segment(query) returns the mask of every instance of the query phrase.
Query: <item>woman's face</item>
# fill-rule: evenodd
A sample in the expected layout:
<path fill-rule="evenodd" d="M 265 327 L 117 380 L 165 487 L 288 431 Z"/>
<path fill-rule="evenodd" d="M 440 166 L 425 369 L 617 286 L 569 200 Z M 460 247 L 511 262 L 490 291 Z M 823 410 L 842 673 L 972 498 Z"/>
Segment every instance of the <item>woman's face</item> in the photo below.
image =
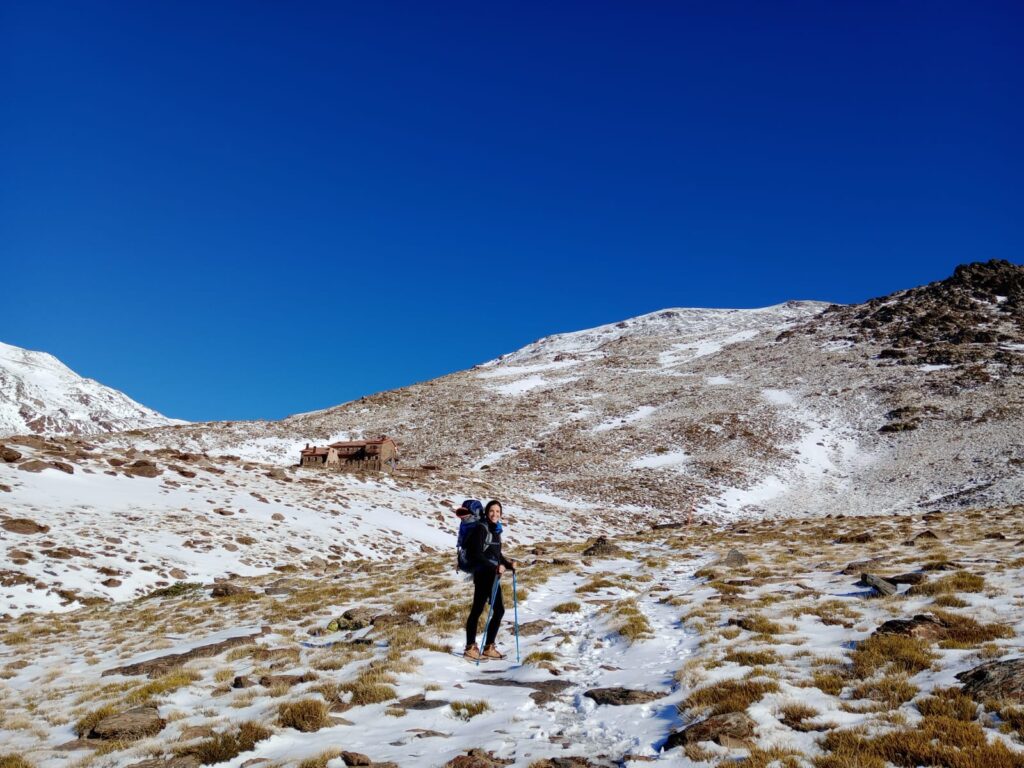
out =
<path fill-rule="evenodd" d="M 497 523 L 500 519 L 502 512 L 500 505 L 495 504 L 489 507 L 487 511 L 487 516 L 488 520 L 492 523 Z"/>

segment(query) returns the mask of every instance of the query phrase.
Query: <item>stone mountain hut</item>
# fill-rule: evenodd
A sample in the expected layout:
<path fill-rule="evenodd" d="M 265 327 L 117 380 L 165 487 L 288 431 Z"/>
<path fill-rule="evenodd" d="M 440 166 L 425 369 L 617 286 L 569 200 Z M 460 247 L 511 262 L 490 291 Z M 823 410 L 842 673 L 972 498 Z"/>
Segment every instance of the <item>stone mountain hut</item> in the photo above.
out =
<path fill-rule="evenodd" d="M 391 438 L 384 436 L 374 439 L 336 442 L 325 446 L 306 446 L 300 453 L 300 467 L 318 467 L 343 471 L 360 471 L 391 472 L 394 468 L 398 453 L 397 446 Z"/>

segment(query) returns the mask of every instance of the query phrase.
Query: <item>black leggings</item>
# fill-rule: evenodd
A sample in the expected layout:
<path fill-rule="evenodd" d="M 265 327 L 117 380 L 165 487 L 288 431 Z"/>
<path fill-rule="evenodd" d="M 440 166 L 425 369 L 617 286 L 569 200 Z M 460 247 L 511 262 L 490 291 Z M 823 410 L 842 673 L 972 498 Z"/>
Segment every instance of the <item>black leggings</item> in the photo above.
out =
<path fill-rule="evenodd" d="M 474 596 L 471 610 L 466 625 L 466 644 L 467 648 L 476 642 L 476 638 L 479 621 L 484 612 L 485 605 L 490 601 L 491 593 L 497 573 L 489 569 L 482 573 L 474 574 Z M 504 611 L 502 593 L 500 585 L 496 593 L 484 646 L 494 643 Z"/>

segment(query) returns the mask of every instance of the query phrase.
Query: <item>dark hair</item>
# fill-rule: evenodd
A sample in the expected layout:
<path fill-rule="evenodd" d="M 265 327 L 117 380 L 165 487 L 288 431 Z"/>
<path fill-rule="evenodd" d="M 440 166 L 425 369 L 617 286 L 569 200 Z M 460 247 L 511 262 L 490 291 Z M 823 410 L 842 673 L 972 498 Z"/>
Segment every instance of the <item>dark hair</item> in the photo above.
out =
<path fill-rule="evenodd" d="M 491 500 L 486 503 L 484 510 L 485 510 L 485 515 L 489 513 L 490 508 L 496 504 L 501 512 L 503 512 L 503 506 L 501 502 L 497 500 Z"/>

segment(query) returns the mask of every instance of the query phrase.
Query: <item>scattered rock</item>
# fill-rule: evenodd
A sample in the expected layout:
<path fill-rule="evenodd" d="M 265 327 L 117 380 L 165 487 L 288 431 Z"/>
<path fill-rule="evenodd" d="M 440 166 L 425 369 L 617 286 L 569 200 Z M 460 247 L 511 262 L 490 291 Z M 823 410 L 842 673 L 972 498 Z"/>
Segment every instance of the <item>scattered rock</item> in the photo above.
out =
<path fill-rule="evenodd" d="M 886 577 L 886 580 L 897 585 L 903 584 L 914 585 L 921 583 L 925 580 L 925 574 L 918 572 L 912 572 L 889 577 Z"/>
<path fill-rule="evenodd" d="M 861 574 L 861 582 L 875 589 L 880 594 L 884 596 L 890 596 L 896 594 L 897 590 L 897 586 L 891 582 L 878 576 L 868 573 Z"/>
<path fill-rule="evenodd" d="M 243 689 L 251 687 L 255 685 L 255 684 L 250 677 L 243 675 L 234 677 L 231 687 L 237 689 Z"/>
<path fill-rule="evenodd" d="M 373 624 L 377 614 L 377 610 L 366 607 L 356 607 L 347 610 L 338 618 L 331 621 L 327 626 L 326 631 L 331 632 L 349 630 L 356 630 L 365 628 Z"/>
<path fill-rule="evenodd" d="M 528 637 L 540 634 L 553 626 L 551 622 L 543 619 L 538 619 L 520 625 L 519 630 L 520 635 Z"/>
<path fill-rule="evenodd" d="M 536 682 L 524 682 L 500 678 L 491 679 L 473 679 L 468 682 L 486 685 L 505 687 L 520 687 L 529 688 L 534 691 L 530 696 L 537 705 L 543 705 L 553 700 L 566 689 L 575 685 L 571 681 L 563 680 L 548 680 Z"/>
<path fill-rule="evenodd" d="M 861 543 L 868 543 L 874 540 L 874 538 L 870 532 L 866 531 L 854 534 L 847 534 L 841 535 L 834 540 L 834 543 L 838 544 Z"/>
<path fill-rule="evenodd" d="M 210 593 L 212 597 L 225 597 L 243 595 L 254 595 L 255 593 L 252 589 L 230 582 L 218 582 L 213 587 Z"/>
<path fill-rule="evenodd" d="M 590 546 L 581 553 L 585 557 L 596 557 L 609 558 L 625 556 L 625 552 L 605 536 L 598 536 Z"/>
<path fill-rule="evenodd" d="M 559 757 L 548 758 L 530 763 L 530 768 L 602 768 L 601 764 L 594 763 L 585 757 L 577 756 L 563 756 Z"/>
<path fill-rule="evenodd" d="M 306 673 L 302 674 L 287 674 L 265 675 L 259 678 L 259 685 L 269 688 L 280 685 L 289 687 L 317 679 L 316 674 Z"/>
<path fill-rule="evenodd" d="M 726 556 L 722 562 L 723 565 L 729 567 L 741 567 L 747 565 L 749 562 L 748 558 L 736 549 L 730 549 Z"/>
<path fill-rule="evenodd" d="M 371 759 L 366 755 L 361 753 L 345 751 L 342 751 L 340 756 L 346 766 L 370 766 L 372 763 Z"/>
<path fill-rule="evenodd" d="M 37 473 L 47 469 L 56 469 L 69 474 L 74 474 L 74 468 L 69 464 L 57 461 L 45 461 L 33 459 L 18 465 L 18 469 L 29 472 Z"/>
<path fill-rule="evenodd" d="M 642 704 L 664 697 L 665 693 L 629 689 L 621 687 L 609 687 L 592 689 L 585 692 L 584 695 L 592 699 L 599 705 L 609 705 L 616 706 Z"/>
<path fill-rule="evenodd" d="M 418 711 L 436 709 L 448 705 L 448 701 L 440 699 L 428 699 L 421 693 L 398 701 L 397 706 L 401 707 L 405 709 Z"/>
<path fill-rule="evenodd" d="M 179 736 L 178 741 L 188 741 L 201 738 L 209 738 L 214 736 L 215 732 L 213 728 L 209 726 L 196 725 L 183 728 Z"/>
<path fill-rule="evenodd" d="M 919 544 L 938 540 L 938 536 L 930 530 L 925 530 L 903 543 L 904 546 L 913 546 Z"/>
<path fill-rule="evenodd" d="M 851 562 L 841 570 L 842 575 L 849 575 L 860 574 L 867 568 L 875 566 L 882 562 L 884 558 L 882 557 L 877 557 L 860 561 Z"/>
<path fill-rule="evenodd" d="M 712 741 L 726 747 L 747 746 L 754 732 L 755 722 L 743 711 L 711 716 L 707 719 L 671 733 L 663 748 L 668 749 L 704 741 Z"/>
<path fill-rule="evenodd" d="M 444 768 L 499 768 L 513 763 L 515 761 L 505 759 L 497 758 L 490 752 L 485 752 L 480 749 L 470 749 L 466 755 L 460 755 L 445 764 Z"/>
<path fill-rule="evenodd" d="M 118 587 L 122 585 L 122 581 L 116 578 L 111 577 L 101 582 L 102 585 L 109 588 L 114 588 Z"/>
<path fill-rule="evenodd" d="M 912 619 L 897 619 L 886 621 L 873 634 L 890 634 L 903 635 L 920 639 L 929 642 L 939 641 L 947 638 L 949 634 L 947 627 L 936 617 L 926 614 L 915 615 Z"/>
<path fill-rule="evenodd" d="M 22 458 L 22 454 L 18 451 L 3 445 L 0 445 L 0 460 L 6 463 L 12 463 L 18 461 Z"/>
<path fill-rule="evenodd" d="M 1024 657 L 1009 660 L 990 662 L 960 673 L 956 677 L 964 684 L 962 691 L 977 701 L 1001 700 L 1024 703 Z"/>
<path fill-rule="evenodd" d="M 172 654 L 105 670 L 101 676 L 118 675 L 147 675 L 152 678 L 162 675 L 196 658 L 206 658 L 218 655 L 224 651 L 243 645 L 253 644 L 262 636 L 270 633 L 272 629 L 268 626 L 264 626 L 261 631 L 254 634 L 229 638 L 218 642 L 197 647 L 181 653 Z"/>
<path fill-rule="evenodd" d="M 128 475 L 137 477 L 152 478 L 159 476 L 162 472 L 153 461 L 141 459 L 122 467 L 123 471 Z"/>
<path fill-rule="evenodd" d="M 9 532 L 26 535 L 46 533 L 50 530 L 49 526 L 39 523 L 27 518 L 16 518 L 14 519 L 7 519 L 0 522 L 0 527 Z"/>
<path fill-rule="evenodd" d="M 159 716 L 156 707 L 142 706 L 103 719 L 94 726 L 87 737 L 95 739 L 108 740 L 136 739 L 154 735 L 162 730 L 166 726 L 167 722 Z"/>
<path fill-rule="evenodd" d="M 131 764 L 126 768 L 198 768 L 201 764 L 200 759 L 192 755 L 183 755 L 179 756 L 166 758 L 153 758 Z"/>

